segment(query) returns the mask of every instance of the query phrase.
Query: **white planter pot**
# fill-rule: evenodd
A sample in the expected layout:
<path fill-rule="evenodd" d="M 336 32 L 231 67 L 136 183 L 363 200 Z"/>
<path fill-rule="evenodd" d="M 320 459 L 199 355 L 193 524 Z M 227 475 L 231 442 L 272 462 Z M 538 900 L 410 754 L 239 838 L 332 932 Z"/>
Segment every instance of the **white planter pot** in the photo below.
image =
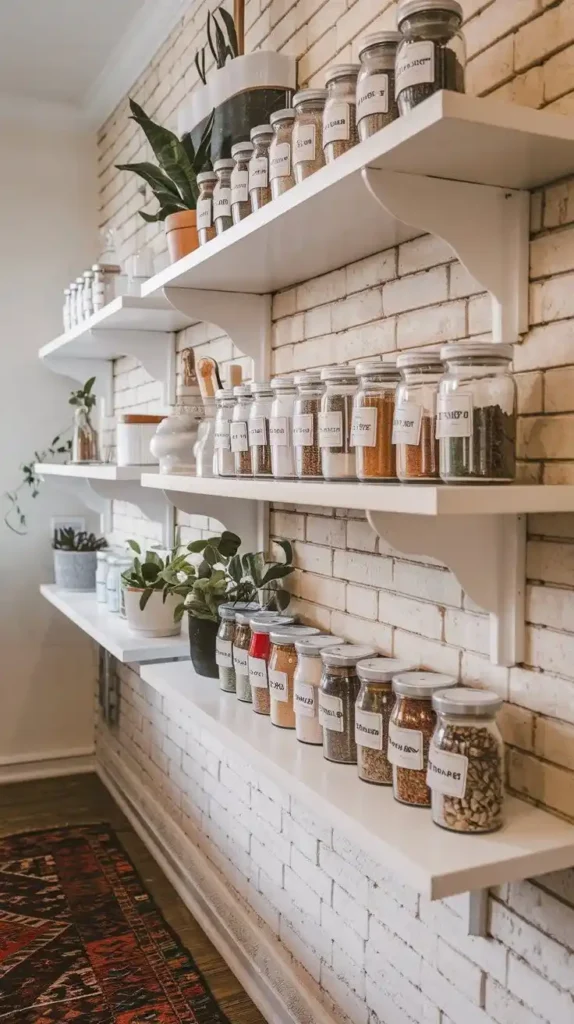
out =
<path fill-rule="evenodd" d="M 95 591 L 96 585 L 97 552 L 93 551 L 83 552 L 54 549 L 54 568 L 56 585 L 62 589 L 80 592 L 88 592 Z"/>
<path fill-rule="evenodd" d="M 181 599 L 175 595 L 169 595 L 164 603 L 161 591 L 152 593 L 143 611 L 139 608 L 142 591 L 126 587 L 124 592 L 126 616 L 130 632 L 147 637 L 161 637 L 178 635 L 181 630 L 181 623 L 174 622 L 174 612 Z"/>

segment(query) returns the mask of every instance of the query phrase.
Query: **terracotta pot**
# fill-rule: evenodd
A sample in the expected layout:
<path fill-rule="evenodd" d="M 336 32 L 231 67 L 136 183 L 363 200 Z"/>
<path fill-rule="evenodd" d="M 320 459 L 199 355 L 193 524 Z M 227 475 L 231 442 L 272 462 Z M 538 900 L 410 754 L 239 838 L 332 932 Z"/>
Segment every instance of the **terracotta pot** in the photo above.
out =
<path fill-rule="evenodd" d="M 199 242 L 196 224 L 196 210 L 178 212 L 167 216 L 165 220 L 165 228 L 170 260 L 173 264 L 199 247 Z"/>

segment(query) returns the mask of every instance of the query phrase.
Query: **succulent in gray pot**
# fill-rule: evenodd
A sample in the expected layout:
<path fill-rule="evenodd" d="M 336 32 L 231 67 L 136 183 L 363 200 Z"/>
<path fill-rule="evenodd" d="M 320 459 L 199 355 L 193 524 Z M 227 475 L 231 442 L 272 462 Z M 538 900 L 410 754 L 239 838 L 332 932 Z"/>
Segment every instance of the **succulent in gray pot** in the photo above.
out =
<path fill-rule="evenodd" d="M 94 534 L 83 531 L 75 531 L 72 527 L 56 529 L 53 540 L 55 583 L 61 589 L 79 592 L 86 592 L 95 591 L 96 585 L 97 552 L 108 546 L 105 538 L 97 538 Z"/>

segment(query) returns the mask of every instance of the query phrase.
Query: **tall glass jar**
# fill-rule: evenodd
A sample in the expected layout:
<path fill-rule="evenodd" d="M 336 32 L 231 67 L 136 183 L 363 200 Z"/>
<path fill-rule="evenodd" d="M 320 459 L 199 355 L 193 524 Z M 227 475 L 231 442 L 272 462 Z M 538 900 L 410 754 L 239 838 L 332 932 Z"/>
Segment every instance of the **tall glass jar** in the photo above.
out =
<path fill-rule="evenodd" d="M 99 463 L 99 449 L 98 434 L 91 421 L 91 410 L 82 405 L 77 407 L 74 414 L 74 423 L 72 443 L 72 463 Z"/>
<path fill-rule="evenodd" d="M 233 410 L 230 432 L 231 450 L 234 455 L 235 476 L 252 476 L 252 466 L 248 435 L 248 428 L 249 414 L 252 402 L 252 393 L 249 385 L 243 384 L 233 388 L 235 403 Z"/>
<path fill-rule="evenodd" d="M 356 479 L 356 459 L 351 437 L 351 429 L 353 414 L 353 401 L 357 386 L 354 366 L 325 367 L 320 374 L 326 388 L 321 400 L 321 412 L 319 418 L 319 444 L 321 451 L 321 464 L 323 477 L 328 480 Z"/>
<path fill-rule="evenodd" d="M 235 165 L 235 160 L 224 158 L 216 161 L 214 167 L 217 179 L 213 192 L 213 218 L 217 235 L 221 234 L 233 224 L 231 209 L 231 173 Z"/>
<path fill-rule="evenodd" d="M 295 118 L 292 135 L 292 159 L 295 179 L 298 184 L 325 164 L 322 135 L 323 111 L 327 96 L 326 90 L 320 89 L 307 89 L 296 93 L 293 99 L 293 107 L 295 111 Z"/>
<path fill-rule="evenodd" d="M 108 566 L 108 559 L 110 555 L 109 551 L 96 551 L 96 599 L 98 603 L 106 604 L 107 600 L 107 590 L 106 590 Z"/>
<path fill-rule="evenodd" d="M 231 449 L 231 424 L 235 402 L 234 394 L 232 389 L 218 389 L 215 396 L 216 408 L 214 443 L 215 451 L 215 465 L 217 476 L 230 477 L 235 476 L 235 457 Z"/>
<path fill-rule="evenodd" d="M 288 615 L 278 615 L 276 612 L 258 612 L 250 619 L 251 637 L 249 652 L 248 663 L 253 709 L 255 713 L 270 716 L 270 700 L 268 676 L 268 665 L 271 648 L 270 635 L 271 631 L 294 624 L 296 617 Z"/>
<path fill-rule="evenodd" d="M 251 686 L 249 680 L 249 670 L 248 661 L 251 636 L 250 619 L 261 609 L 256 602 L 246 603 L 242 610 L 235 610 L 235 625 L 233 641 L 233 660 L 236 684 L 236 695 L 238 700 L 248 703 L 252 703 Z"/>
<path fill-rule="evenodd" d="M 355 738 L 355 705 L 360 687 L 360 683 L 357 673 L 357 663 L 362 660 L 375 657 L 375 649 L 361 645 L 343 644 L 337 646 L 329 647 L 321 651 L 321 658 L 323 666 L 319 699 L 319 720 L 323 730 L 323 752 L 326 759 L 334 762 L 353 764 L 357 763 L 357 748 Z"/>
<path fill-rule="evenodd" d="M 292 375 L 272 378 L 270 385 L 274 396 L 272 404 L 269 426 L 271 453 L 271 466 L 273 476 L 278 479 L 287 479 L 296 477 L 295 461 L 292 434 L 292 426 L 296 391 Z"/>
<path fill-rule="evenodd" d="M 70 287 L 64 289 L 63 318 L 63 323 L 64 333 L 66 333 L 72 328 L 70 305 Z"/>
<path fill-rule="evenodd" d="M 313 637 L 320 632 L 316 627 L 293 625 L 274 629 L 270 634 L 271 646 L 268 669 L 268 675 L 270 699 L 270 713 L 271 723 L 277 727 L 295 729 L 294 694 L 294 677 L 297 664 L 297 654 L 295 648 L 295 642 L 300 639 Z"/>
<path fill-rule="evenodd" d="M 355 705 L 355 738 L 357 746 L 358 775 L 361 780 L 378 785 L 392 785 L 392 768 L 387 755 L 388 751 L 389 724 L 395 700 L 392 687 L 392 678 L 396 673 L 409 671 L 413 666 L 395 659 L 379 657 L 360 661 L 357 665 L 357 672 L 361 685 Z"/>
<path fill-rule="evenodd" d="M 395 92 L 400 113 L 404 115 L 435 92 L 443 89 L 460 92 L 465 92 L 466 47 L 461 28 L 463 16 L 462 5 L 456 0 L 401 0 L 397 12 L 397 22 L 402 38 L 397 51 L 395 74 Z"/>
<path fill-rule="evenodd" d="M 220 689 L 225 692 L 235 693 L 236 685 L 235 673 L 233 665 L 233 644 L 235 629 L 235 610 L 230 606 L 221 605 L 219 609 L 219 615 L 220 621 L 216 639 L 216 662 L 218 670 Z"/>
<path fill-rule="evenodd" d="M 251 461 L 253 475 L 259 477 L 271 476 L 271 453 L 269 433 L 269 423 L 273 399 L 273 394 L 269 382 L 252 382 L 251 387 L 253 398 L 249 413 L 248 428 L 248 436 Z"/>
<path fill-rule="evenodd" d="M 436 437 L 436 407 L 439 384 L 444 368 L 437 352 L 408 352 L 397 357 L 397 367 L 402 373 L 403 378 L 397 388 L 393 427 L 393 443 L 396 447 L 397 477 L 403 482 L 432 482 L 439 479 L 439 443 Z"/>
<path fill-rule="evenodd" d="M 439 440 L 440 475 L 443 481 L 450 483 L 501 483 L 514 481 L 516 470 L 516 385 L 510 369 L 513 353 L 512 346 L 507 344 L 468 342 L 450 344 L 441 349 L 441 358 L 448 368 L 440 383 L 437 407 L 437 436 Z"/>
<path fill-rule="evenodd" d="M 94 313 L 93 304 L 93 294 L 92 290 L 93 276 L 93 272 L 90 270 L 86 270 L 83 275 L 82 298 L 83 319 L 87 319 Z"/>
<path fill-rule="evenodd" d="M 460 687 L 440 691 L 433 696 L 433 706 L 439 718 L 430 746 L 427 782 L 431 789 L 431 810 L 433 822 L 448 830 L 469 833 L 486 833 L 501 829 L 503 822 L 503 791 L 504 743 L 495 719 L 503 701 L 495 692 Z"/>
<path fill-rule="evenodd" d="M 249 162 L 252 156 L 254 147 L 248 140 L 234 144 L 230 152 L 235 165 L 231 174 L 231 207 L 233 223 L 238 223 L 252 212 L 251 204 L 249 196 Z"/>
<path fill-rule="evenodd" d="M 340 645 L 344 642 L 342 638 L 326 634 L 319 634 L 295 641 L 295 648 L 297 659 L 293 682 L 293 702 L 295 718 L 296 737 L 300 742 L 315 745 L 323 745 L 323 729 L 319 722 L 319 694 L 322 672 L 321 652 L 324 648 Z"/>
<path fill-rule="evenodd" d="M 360 383 L 354 401 L 351 440 L 355 448 L 357 476 L 361 481 L 390 480 L 396 479 L 396 468 L 395 449 L 392 442 L 396 391 L 400 376 L 395 363 L 374 360 L 356 365 L 356 373 Z"/>
<path fill-rule="evenodd" d="M 399 117 L 395 96 L 395 58 L 398 44 L 402 37 L 400 33 L 391 31 L 381 31 L 366 36 L 360 44 L 359 53 L 360 68 L 357 81 L 356 104 L 357 127 L 360 140 L 366 139 Z"/>
<path fill-rule="evenodd" d="M 270 114 L 270 123 L 274 133 L 269 152 L 269 168 L 271 192 L 273 200 L 294 186 L 295 182 L 293 171 L 291 155 L 292 132 L 295 116 L 295 111 L 289 107 Z"/>
<path fill-rule="evenodd" d="M 322 475 L 321 464 L 321 450 L 319 446 L 319 417 L 324 386 L 321 380 L 321 371 L 309 371 L 295 376 L 294 383 L 298 389 L 293 408 L 293 423 L 292 434 L 296 471 L 298 478 L 320 479 Z"/>
<path fill-rule="evenodd" d="M 439 673 L 419 671 L 408 671 L 395 675 L 393 679 L 393 689 L 396 699 L 389 726 L 388 759 L 392 765 L 393 795 L 397 801 L 416 806 L 430 807 L 431 799 L 426 779 L 428 766 L 428 754 L 431 740 L 436 724 L 436 714 L 432 706 L 433 693 L 456 685 L 456 679 Z"/>
<path fill-rule="evenodd" d="M 269 151 L 273 135 L 273 130 L 270 124 L 256 126 L 251 129 L 250 136 L 254 148 L 249 164 L 249 193 L 252 210 L 256 211 L 271 201 L 271 189 L 269 183 Z"/>
<path fill-rule="evenodd" d="M 323 147 L 326 163 L 329 163 L 358 143 L 356 123 L 356 93 L 359 64 L 342 64 L 333 66 L 326 72 L 325 81 L 327 96 L 323 113 Z"/>
<path fill-rule="evenodd" d="M 199 196 L 197 202 L 196 217 L 198 236 L 200 246 L 204 245 L 210 240 L 215 237 L 216 231 L 213 218 L 213 197 L 214 189 L 218 179 L 214 171 L 206 171 L 197 175 L 197 183 L 199 187 Z"/>

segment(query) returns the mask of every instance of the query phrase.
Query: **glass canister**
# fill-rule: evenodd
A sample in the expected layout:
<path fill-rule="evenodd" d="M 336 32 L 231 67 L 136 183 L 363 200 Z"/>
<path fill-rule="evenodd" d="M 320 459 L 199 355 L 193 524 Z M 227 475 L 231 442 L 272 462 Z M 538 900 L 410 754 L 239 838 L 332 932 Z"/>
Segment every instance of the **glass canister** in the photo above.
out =
<path fill-rule="evenodd" d="M 437 825 L 452 831 L 471 833 L 493 832 L 501 828 L 503 823 L 503 786 L 504 744 L 496 720 L 496 715 L 503 703 L 501 698 L 493 692 L 462 687 L 437 692 L 433 697 L 433 706 L 438 716 L 437 725 L 430 745 L 427 781 L 431 789 L 431 811 L 433 820 Z"/>
<path fill-rule="evenodd" d="M 392 766 L 393 794 L 397 801 L 410 805 L 430 807 L 431 798 L 426 779 L 429 747 L 436 724 L 436 714 L 432 706 L 432 695 L 440 690 L 456 686 L 455 678 L 437 673 L 422 671 L 407 671 L 393 676 L 393 690 L 396 698 L 391 717 L 388 742 L 388 758 Z"/>
<path fill-rule="evenodd" d="M 329 163 L 358 143 L 356 123 L 356 99 L 357 79 L 360 66 L 356 64 L 342 64 L 333 66 L 326 72 L 325 81 L 327 96 L 323 113 L 323 147 L 326 163 Z"/>
<path fill-rule="evenodd" d="M 78 323 L 82 323 L 85 319 L 84 300 L 83 294 L 84 288 L 84 282 L 83 275 L 81 275 L 76 278 L 76 297 L 77 319 Z"/>
<path fill-rule="evenodd" d="M 323 667 L 319 697 L 319 720 L 323 730 L 323 752 L 326 759 L 334 762 L 353 764 L 357 763 L 357 748 L 355 738 L 355 705 L 360 687 L 360 683 L 357 673 L 357 663 L 362 660 L 375 657 L 376 652 L 373 648 L 361 645 L 344 644 L 326 648 L 320 652 Z"/>
<path fill-rule="evenodd" d="M 110 554 L 108 551 L 96 551 L 96 558 L 97 565 L 96 570 L 96 599 L 99 604 L 107 604 L 107 583 L 108 561 Z"/>
<path fill-rule="evenodd" d="M 392 678 L 398 672 L 409 671 L 413 666 L 392 658 L 377 657 L 361 661 L 357 665 L 357 672 L 361 685 L 355 705 L 355 739 L 357 747 L 358 776 L 361 780 L 378 785 L 392 785 L 392 768 L 388 758 L 388 746 L 389 724 L 395 700 L 392 685 Z"/>
<path fill-rule="evenodd" d="M 218 180 L 217 174 L 213 171 L 207 171 L 197 174 L 197 183 L 199 187 L 199 194 L 196 207 L 196 219 L 199 243 L 201 247 L 216 236 L 216 232 L 213 215 L 213 201 L 214 189 Z"/>
<path fill-rule="evenodd" d="M 287 479 L 296 477 L 295 460 L 292 436 L 292 426 L 296 392 L 293 376 L 280 376 L 272 379 L 270 385 L 274 396 L 271 408 L 271 414 L 269 424 L 269 437 L 271 449 L 271 465 L 273 477 L 280 479 Z"/>
<path fill-rule="evenodd" d="M 236 685 L 235 673 L 233 665 L 233 645 L 235 629 L 235 617 L 236 613 L 233 606 L 221 605 L 218 610 L 220 621 L 216 639 L 216 662 L 218 669 L 220 687 L 221 691 L 235 693 Z"/>
<path fill-rule="evenodd" d="M 268 669 L 271 723 L 281 728 L 295 729 L 294 697 L 294 677 L 297 664 L 297 655 L 294 643 L 299 639 L 310 638 L 317 635 L 321 632 L 315 627 L 293 625 L 272 630 L 270 637 L 271 646 Z"/>
<path fill-rule="evenodd" d="M 269 172 L 271 192 L 273 200 L 294 186 L 295 182 L 293 171 L 291 155 L 292 133 L 295 116 L 295 111 L 289 107 L 270 114 L 270 123 L 274 133 L 269 152 Z"/>
<path fill-rule="evenodd" d="M 512 482 L 516 473 L 516 385 L 509 367 L 513 357 L 512 345 L 506 344 L 469 342 L 448 344 L 442 348 L 440 355 L 447 368 L 440 383 L 437 407 L 437 437 L 439 441 L 439 467 L 442 480 L 449 483 Z"/>
<path fill-rule="evenodd" d="M 118 555 L 109 554 L 107 561 L 106 588 L 106 600 L 107 610 L 112 613 L 119 614 L 120 610 L 120 560 Z"/>
<path fill-rule="evenodd" d="M 319 419 L 324 388 L 321 378 L 321 371 L 317 370 L 295 375 L 294 382 L 297 388 L 297 394 L 294 402 L 292 434 L 296 472 L 298 478 L 322 479 L 321 458 L 321 450 L 319 444 Z"/>
<path fill-rule="evenodd" d="M 235 476 L 235 456 L 231 449 L 231 425 L 235 403 L 233 389 L 218 389 L 215 394 L 216 408 L 214 441 L 215 453 L 215 465 L 217 476 L 230 477 Z"/>
<path fill-rule="evenodd" d="M 125 586 L 121 575 L 127 570 L 133 568 L 133 556 L 122 553 L 117 556 L 118 585 L 119 603 L 119 611 L 120 617 L 126 619 L 127 617 L 125 603 Z"/>
<path fill-rule="evenodd" d="M 94 312 L 93 305 L 93 294 L 92 290 L 93 278 L 93 272 L 90 270 L 86 270 L 83 275 L 82 300 L 83 315 L 84 319 L 88 319 Z"/>
<path fill-rule="evenodd" d="M 249 193 L 252 210 L 256 211 L 271 201 L 271 189 L 269 183 L 269 151 L 273 135 L 273 130 L 270 124 L 256 126 L 251 129 L 250 136 L 254 148 L 249 164 Z"/>
<path fill-rule="evenodd" d="M 242 141 L 232 146 L 231 155 L 234 161 L 234 166 L 231 176 L 231 207 L 233 223 L 238 223 L 252 212 L 251 204 L 249 196 L 249 164 L 254 148 L 250 141 Z"/>
<path fill-rule="evenodd" d="M 397 12 L 397 24 L 402 37 L 397 50 L 395 73 L 395 93 L 400 114 L 404 115 L 435 92 L 445 89 L 462 93 L 465 89 L 466 46 L 461 29 L 463 17 L 462 5 L 455 0 L 401 0 Z"/>
<path fill-rule="evenodd" d="M 268 679 L 268 664 L 271 646 L 270 641 L 270 634 L 273 629 L 277 629 L 294 624 L 296 620 L 296 616 L 282 615 L 266 611 L 257 613 L 250 619 L 251 637 L 248 660 L 249 678 L 251 690 L 253 709 L 257 714 L 270 715 L 270 699 Z"/>
<path fill-rule="evenodd" d="M 235 476 L 252 476 L 252 470 L 251 455 L 249 447 L 248 430 L 249 413 L 252 402 L 251 386 L 243 384 L 233 388 L 235 402 L 230 429 L 231 450 L 234 455 Z"/>
<path fill-rule="evenodd" d="M 395 449 L 392 443 L 396 390 L 401 375 L 392 361 L 371 360 L 357 365 L 356 372 L 359 382 L 359 388 L 354 398 L 351 441 L 355 448 L 357 476 L 361 481 L 388 480 L 396 480 L 396 468 Z"/>
<path fill-rule="evenodd" d="M 300 742 L 315 745 L 323 745 L 323 729 L 319 722 L 319 692 L 322 672 L 321 651 L 325 648 L 343 644 L 343 639 L 329 634 L 319 634 L 294 641 L 297 660 L 293 682 L 293 702 L 295 718 L 296 737 Z"/>
<path fill-rule="evenodd" d="M 323 117 L 323 111 L 327 96 L 326 90 L 320 89 L 307 89 L 296 93 L 293 99 L 293 107 L 295 111 L 295 118 L 292 134 L 292 160 L 295 179 L 298 184 L 325 164 L 322 135 Z"/>
<path fill-rule="evenodd" d="M 223 158 L 215 161 L 214 170 L 218 178 L 213 191 L 213 218 L 217 235 L 221 234 L 233 224 L 231 209 L 231 173 L 235 165 L 234 159 Z"/>
<path fill-rule="evenodd" d="M 268 382 L 252 382 L 251 387 L 253 398 L 249 413 L 248 428 L 248 436 L 251 461 L 253 475 L 259 477 L 271 476 L 271 453 L 269 431 L 269 424 L 273 400 L 273 392 Z"/>
<path fill-rule="evenodd" d="M 321 411 L 319 417 L 319 444 L 321 452 L 321 465 L 323 477 L 328 480 L 356 479 L 356 457 L 351 438 L 351 430 L 353 415 L 353 401 L 357 386 L 354 366 L 325 367 L 321 372 L 321 378 L 326 388 L 321 400 Z"/>
<path fill-rule="evenodd" d="M 251 639 L 250 619 L 260 610 L 260 606 L 255 602 L 247 603 L 238 610 L 240 606 L 236 603 L 234 636 L 233 640 L 233 662 L 235 673 L 237 699 L 243 702 L 251 703 L 252 699 L 249 677 L 248 656 Z"/>
<path fill-rule="evenodd" d="M 444 368 L 438 352 L 408 352 L 397 357 L 397 367 L 402 373 L 402 379 L 397 388 L 393 427 L 393 442 L 395 446 L 397 475 L 401 482 L 417 481 L 415 482 L 436 481 L 439 477 L 439 443 L 436 437 L 436 408 L 439 384 Z"/>
<path fill-rule="evenodd" d="M 399 113 L 395 95 L 395 58 L 398 44 L 402 37 L 399 32 L 381 31 L 366 36 L 360 44 L 359 53 L 360 68 L 357 81 L 356 106 L 357 130 L 362 141 L 399 117 Z"/>

